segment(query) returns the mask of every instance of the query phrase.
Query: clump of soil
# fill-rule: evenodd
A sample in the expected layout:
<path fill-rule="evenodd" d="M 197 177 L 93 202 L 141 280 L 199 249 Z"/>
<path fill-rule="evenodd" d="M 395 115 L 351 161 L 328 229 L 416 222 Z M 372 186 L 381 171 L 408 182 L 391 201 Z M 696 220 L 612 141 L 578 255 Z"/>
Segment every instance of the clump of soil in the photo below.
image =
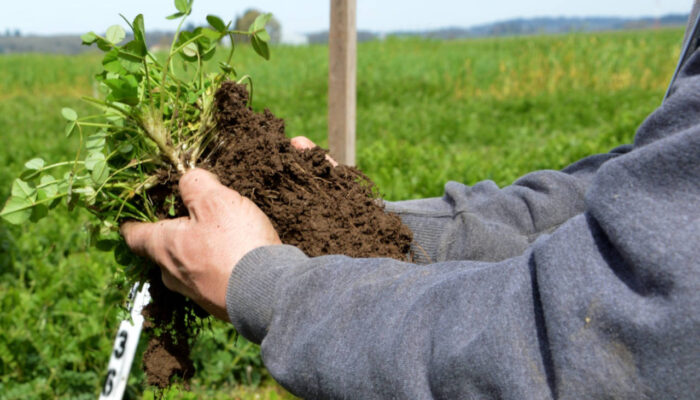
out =
<path fill-rule="evenodd" d="M 284 122 L 267 110 L 258 114 L 248 107 L 248 94 L 244 85 L 226 81 L 216 93 L 218 136 L 210 146 L 199 166 L 214 172 L 223 184 L 250 198 L 271 220 L 283 243 L 295 245 L 310 257 L 331 254 L 342 254 L 354 257 L 388 257 L 408 261 L 412 234 L 396 215 L 385 213 L 377 199 L 376 188 L 369 178 L 355 168 L 346 166 L 333 167 L 326 159 L 326 152 L 319 148 L 300 151 L 292 147 L 284 132 Z M 167 329 L 160 329 L 161 336 L 154 336 L 143 358 L 149 384 L 164 387 L 168 385 L 172 377 L 177 376 L 187 379 L 194 372 L 189 357 L 189 343 L 198 329 L 192 316 L 200 312 L 196 306 L 178 295 L 163 293 L 162 283 L 151 282 L 153 301 L 147 310 L 157 327 L 164 322 Z M 166 200 L 172 193 L 176 194 L 175 210 L 178 216 L 187 214 L 177 194 L 178 175 L 164 170 L 162 183 L 148 193 L 161 212 L 160 217 L 166 218 L 172 204 Z"/>
<path fill-rule="evenodd" d="M 144 330 L 149 338 L 148 344 L 143 356 L 143 365 L 149 385 L 164 388 L 170 385 L 172 378 L 176 377 L 185 381 L 189 380 L 194 375 L 194 366 L 190 356 L 190 347 L 191 343 L 201 329 L 201 318 L 205 318 L 209 314 L 187 298 L 175 292 L 170 291 L 164 286 L 160 277 L 159 269 L 153 268 L 149 277 L 150 285 L 149 293 L 154 301 L 145 307 L 142 313 L 145 317 Z"/>
<path fill-rule="evenodd" d="M 354 257 L 390 257 L 406 261 L 411 241 L 411 231 L 401 223 L 398 216 L 385 213 L 376 200 L 371 180 L 355 168 L 346 166 L 333 167 L 326 159 L 324 150 L 317 148 L 301 152 L 293 148 L 284 133 L 284 122 L 267 110 L 262 113 L 255 113 L 247 106 L 248 96 L 245 86 L 229 82 L 223 84 L 217 93 L 219 141 L 209 156 L 210 170 L 218 176 L 222 183 L 249 198 L 269 216 L 283 243 L 295 245 L 308 255 L 343 254 Z"/>

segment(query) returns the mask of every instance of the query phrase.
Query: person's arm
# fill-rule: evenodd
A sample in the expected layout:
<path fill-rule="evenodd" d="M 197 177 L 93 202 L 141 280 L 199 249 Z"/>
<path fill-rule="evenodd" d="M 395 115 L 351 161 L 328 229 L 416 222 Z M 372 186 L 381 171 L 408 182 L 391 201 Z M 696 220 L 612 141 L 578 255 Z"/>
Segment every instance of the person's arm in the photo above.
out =
<path fill-rule="evenodd" d="M 543 234 L 519 256 L 497 262 L 452 261 L 418 266 L 387 259 L 353 259 L 341 256 L 309 258 L 294 247 L 279 245 L 268 220 L 250 202 L 222 186 L 201 170 L 187 173 L 180 182 L 183 198 L 191 217 L 154 224 L 128 224 L 122 228 L 129 246 L 152 257 L 163 267 L 166 286 L 192 297 L 216 316 L 229 318 L 243 335 L 261 344 L 263 358 L 273 377 L 298 396 L 309 398 L 700 398 L 700 272 L 700 95 L 700 57 L 694 56 L 672 95 L 641 127 L 635 139 L 635 150 L 607 162 L 599 169 L 585 197 L 585 210 L 549 234 Z"/>
<path fill-rule="evenodd" d="M 700 266 L 700 113 L 700 80 L 696 78 L 644 123 L 637 136 L 635 150 L 608 162 L 598 171 L 585 198 L 585 210 L 549 234 L 543 234 L 519 256 L 498 262 L 450 261 L 418 266 L 387 259 L 355 259 L 339 256 L 309 258 L 291 246 L 267 246 L 250 251 L 236 266 L 229 280 L 227 303 L 228 315 L 241 334 L 262 345 L 263 359 L 272 376 L 291 391 L 304 398 L 626 398 L 697 398 L 700 394 Z"/>
<path fill-rule="evenodd" d="M 446 183 L 444 197 L 392 202 L 384 202 L 386 211 L 397 213 L 414 234 L 412 249 L 416 263 L 425 263 L 454 260 L 496 261 L 519 255 L 541 234 L 550 232 L 572 217 L 584 211 L 584 196 L 591 183 L 592 178 L 604 163 L 629 151 L 632 146 L 626 145 L 615 148 L 611 152 L 587 157 L 560 171 L 550 170 L 537 171 L 524 176 L 509 186 L 500 189 L 493 181 L 484 181 L 470 187 L 456 182 Z"/>

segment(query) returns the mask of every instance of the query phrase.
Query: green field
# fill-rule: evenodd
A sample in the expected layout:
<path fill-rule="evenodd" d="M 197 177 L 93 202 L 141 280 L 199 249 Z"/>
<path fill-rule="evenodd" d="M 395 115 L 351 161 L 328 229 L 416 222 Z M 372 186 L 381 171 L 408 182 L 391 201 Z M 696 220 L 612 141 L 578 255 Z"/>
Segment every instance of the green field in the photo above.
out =
<path fill-rule="evenodd" d="M 659 104 L 674 69 L 682 37 L 681 29 L 650 31 L 456 41 L 403 40 L 363 43 L 358 48 L 357 158 L 359 167 L 375 180 L 385 198 L 393 200 L 442 195 L 442 184 L 451 179 L 471 184 L 488 178 L 503 186 L 534 169 L 559 169 L 578 159 L 631 141 L 637 126 Z M 59 212 L 35 225 L 11 226 L 0 221 L 0 399 L 49 398 L 94 398 L 98 393 L 118 321 L 125 313 L 119 308 L 128 290 L 110 254 L 98 252 L 88 247 L 84 213 Z M 64 139 L 60 108 L 68 106 L 84 112 L 89 108 L 79 97 L 94 94 L 91 75 L 99 70 L 99 56 L 0 55 L 0 202 L 9 196 L 10 185 L 25 161 L 39 155 L 50 161 L 71 159 L 77 142 Z M 238 72 L 251 74 L 255 83 L 254 108 L 268 108 L 286 120 L 288 136 L 305 135 L 321 145 L 326 145 L 327 48 L 322 46 L 273 47 L 272 60 L 266 63 L 246 48 L 238 49 Z M 215 323 L 199 339 L 194 356 L 200 371 L 192 386 L 194 394 L 171 392 L 171 398 L 286 398 L 282 391 L 270 385 L 253 344 L 231 341 L 232 329 L 221 323 Z M 144 391 L 143 378 L 137 366 L 130 382 L 129 396 L 139 398 Z M 252 389 L 241 384 L 257 386 L 262 381 L 262 388 Z"/>

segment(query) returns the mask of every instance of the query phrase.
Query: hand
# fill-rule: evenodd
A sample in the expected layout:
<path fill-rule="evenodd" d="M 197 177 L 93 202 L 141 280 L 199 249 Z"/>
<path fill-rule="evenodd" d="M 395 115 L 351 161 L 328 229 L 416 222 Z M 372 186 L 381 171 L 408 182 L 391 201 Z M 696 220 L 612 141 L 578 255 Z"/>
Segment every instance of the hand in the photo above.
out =
<path fill-rule="evenodd" d="M 156 223 L 126 223 L 120 228 L 127 244 L 135 253 L 150 257 L 161 267 L 163 284 L 169 289 L 180 293 L 192 299 L 211 314 L 220 319 L 228 321 L 225 299 L 229 278 L 236 264 L 246 253 L 260 246 L 281 244 L 279 237 L 268 218 L 253 202 L 219 183 L 214 175 L 202 169 L 193 169 L 180 178 L 179 187 L 182 199 L 189 212 L 189 217 L 161 221 Z"/>
<path fill-rule="evenodd" d="M 291 139 L 291 145 L 298 150 L 303 151 L 317 147 L 316 144 L 309 139 L 303 136 L 298 136 Z M 326 154 L 325 158 L 330 162 L 333 167 L 337 167 L 338 163 L 327 154 Z"/>

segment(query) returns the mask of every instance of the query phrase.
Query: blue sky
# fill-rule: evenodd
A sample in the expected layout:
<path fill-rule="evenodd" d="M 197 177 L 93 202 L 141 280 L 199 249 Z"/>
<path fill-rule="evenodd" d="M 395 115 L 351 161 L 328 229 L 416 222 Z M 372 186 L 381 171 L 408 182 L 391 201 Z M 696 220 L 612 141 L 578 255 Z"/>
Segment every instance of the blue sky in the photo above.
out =
<path fill-rule="evenodd" d="M 357 0 L 358 13 L 357 20 L 359 29 L 379 31 L 426 29 L 450 26 L 464 27 L 516 17 L 555 16 L 654 16 L 672 13 L 687 13 L 692 5 L 692 0 L 487 0 L 474 1 L 470 0 Z M 4 0 L 0 14 L 0 32 L 18 29 L 24 34 L 83 33 L 90 30 L 103 31 L 110 25 L 122 22 L 117 14 L 122 13 L 130 18 L 139 13 L 144 13 L 147 29 L 174 29 L 174 23 L 163 18 L 174 11 L 173 0 L 72 0 L 63 1 L 49 0 Z M 326 29 L 329 22 L 329 0 L 195 0 L 192 21 L 196 23 L 204 22 L 206 14 L 216 14 L 225 19 L 233 19 L 248 8 L 253 7 L 274 13 L 282 25 L 284 34 L 293 35 Z"/>

